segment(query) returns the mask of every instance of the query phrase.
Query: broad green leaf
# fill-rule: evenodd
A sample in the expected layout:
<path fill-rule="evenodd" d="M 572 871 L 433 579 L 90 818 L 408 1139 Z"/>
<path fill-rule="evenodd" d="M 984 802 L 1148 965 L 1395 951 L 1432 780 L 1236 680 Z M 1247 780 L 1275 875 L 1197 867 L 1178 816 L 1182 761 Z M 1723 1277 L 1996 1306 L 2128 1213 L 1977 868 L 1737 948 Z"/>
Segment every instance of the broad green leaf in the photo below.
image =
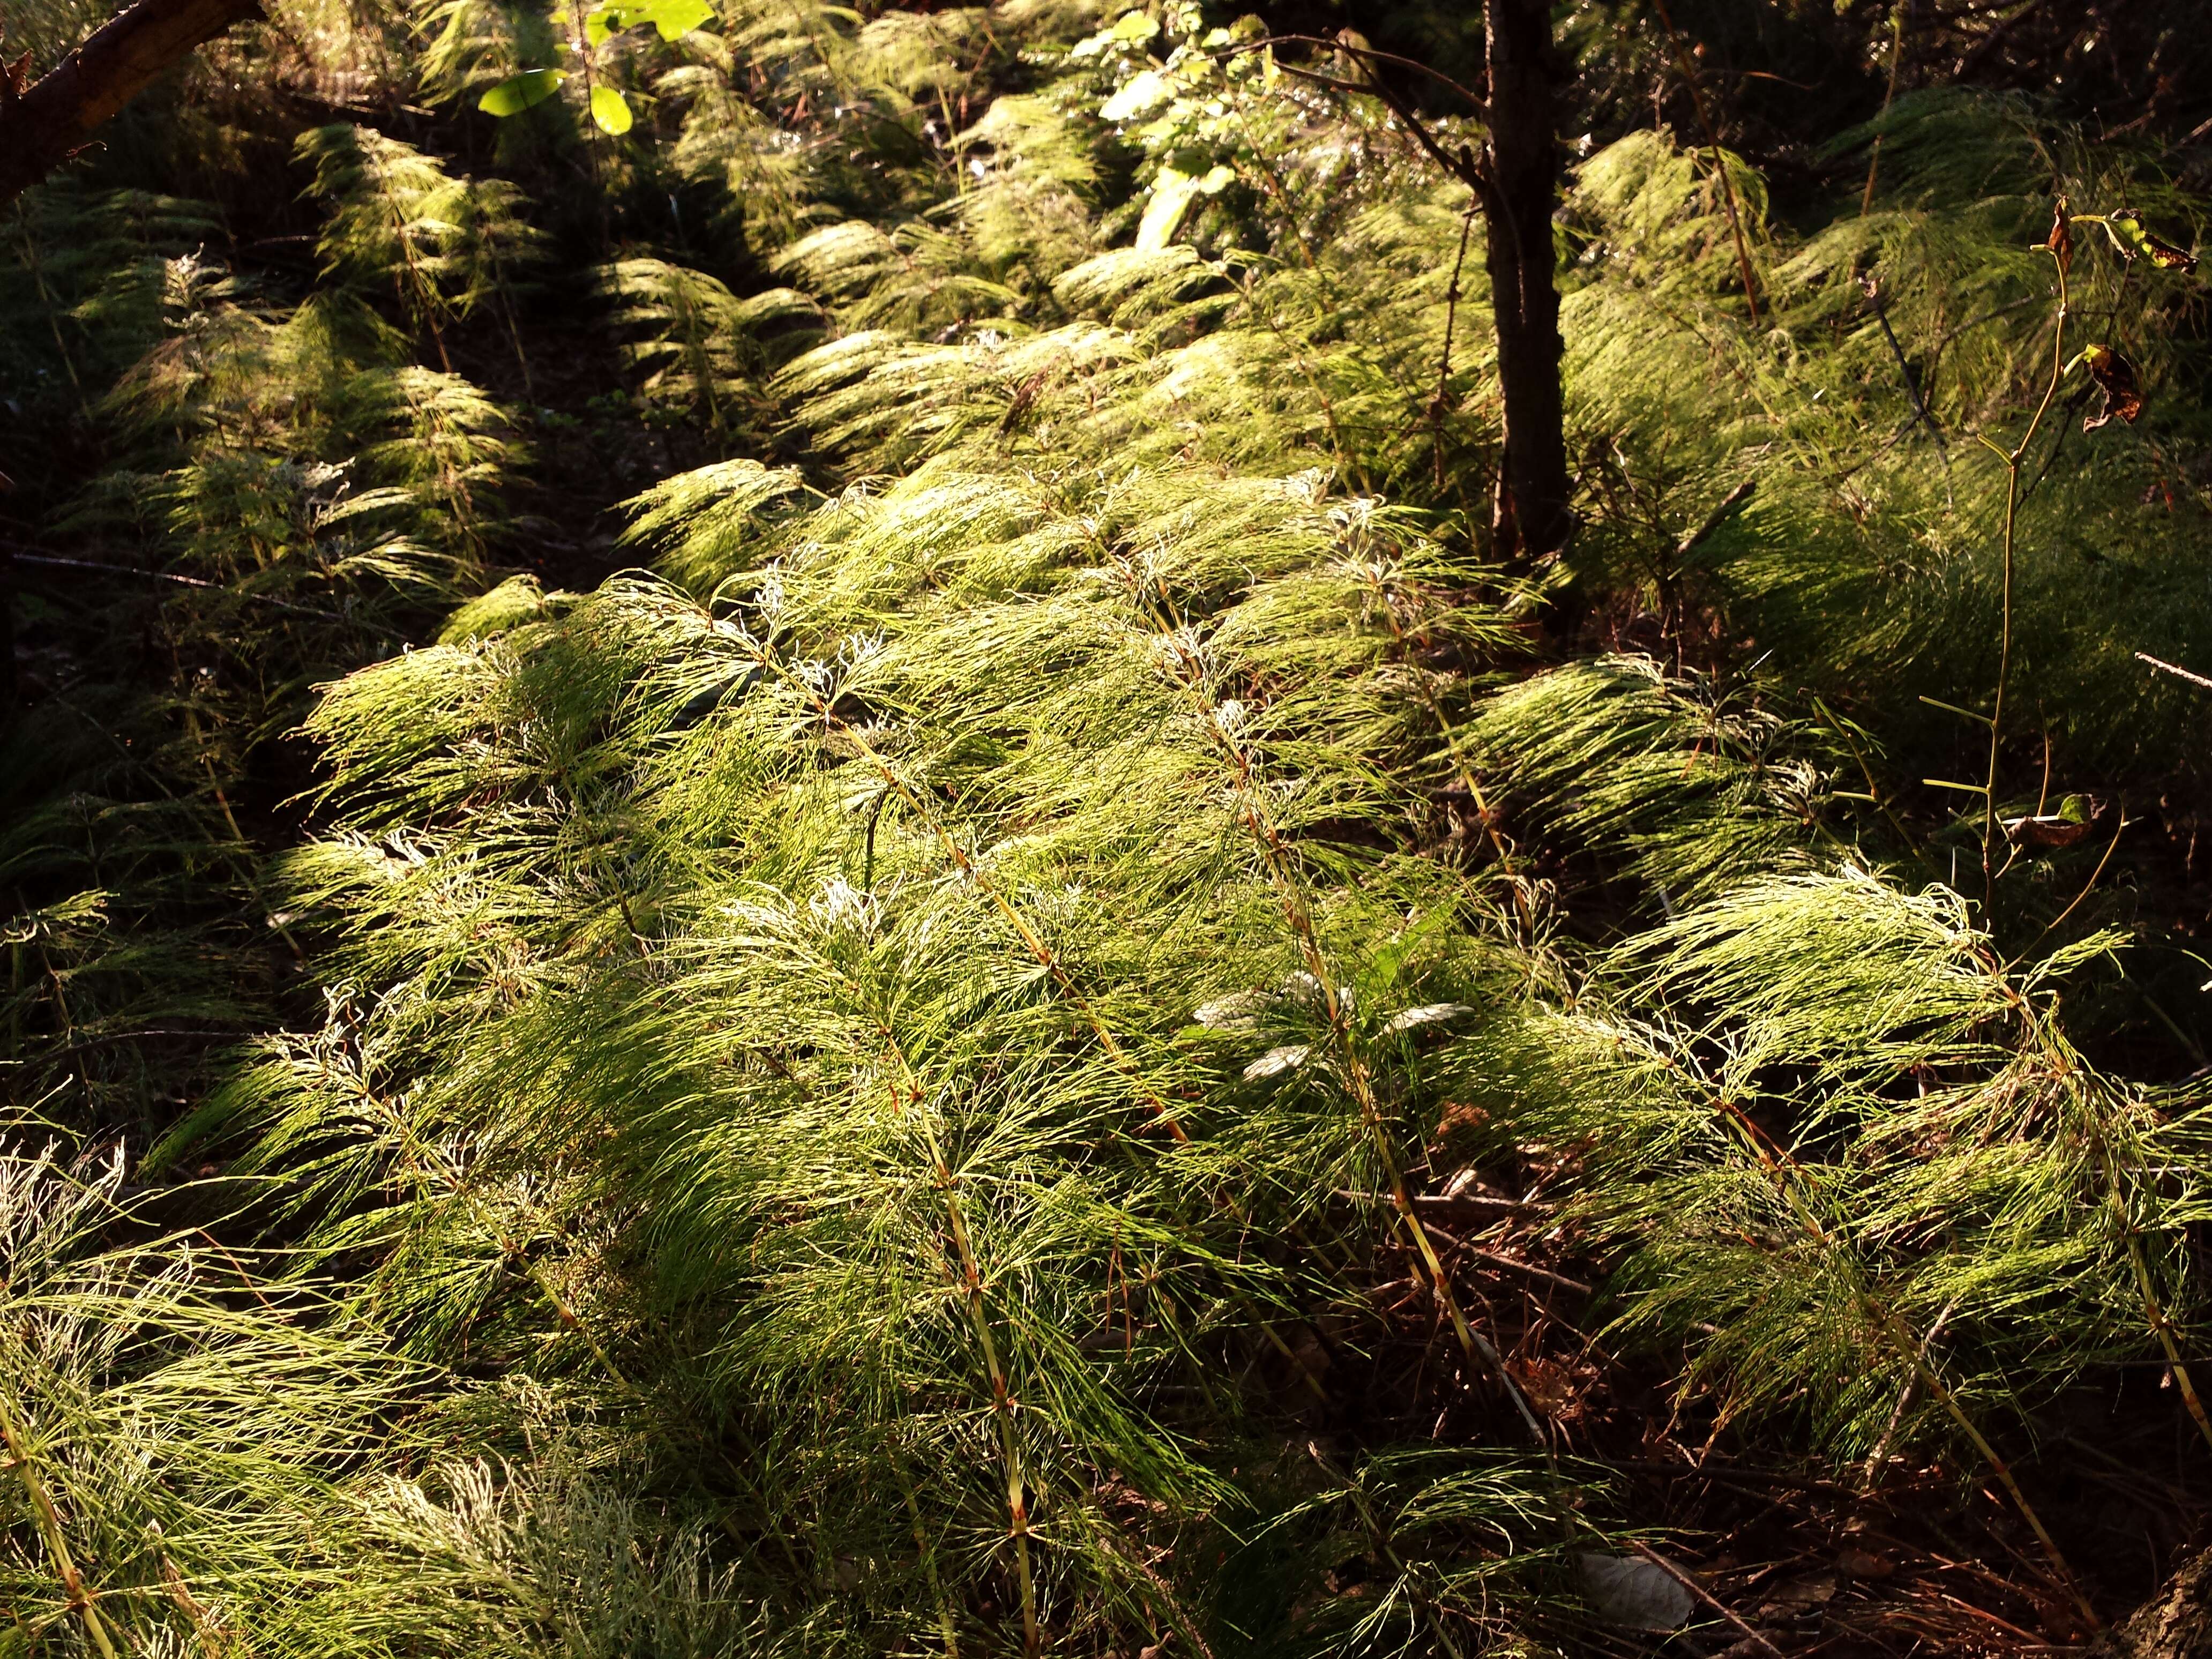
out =
<path fill-rule="evenodd" d="M 1200 193 L 1210 197 L 1217 194 L 1237 179 L 1237 173 L 1233 168 L 1224 164 L 1216 164 L 1197 180 L 1194 188 Z"/>
<path fill-rule="evenodd" d="M 615 88 L 601 85 L 592 88 L 590 104 L 592 118 L 598 127 L 611 135 L 619 136 L 630 130 L 634 120 L 632 112 L 623 94 Z"/>
<path fill-rule="evenodd" d="M 1197 195 L 1198 180 L 1172 167 L 1163 167 L 1155 181 L 1135 239 L 1135 246 L 1141 250 L 1158 250 L 1171 244 Z"/>
<path fill-rule="evenodd" d="M 651 23 L 665 40 L 673 41 L 703 24 L 715 15 L 710 0 L 612 0 L 594 9 L 586 17 L 586 39 L 594 48 L 603 44 L 612 33 Z"/>
<path fill-rule="evenodd" d="M 2131 209 L 2117 209 L 2106 216 L 2105 222 L 2119 251 L 2130 259 L 2143 252 L 2144 233 L 2139 220 Z"/>
<path fill-rule="evenodd" d="M 704 24 L 715 15 L 709 0 L 647 0 L 647 3 L 629 7 L 636 21 L 651 21 L 664 40 L 672 41 Z"/>
<path fill-rule="evenodd" d="M 1103 119 L 1117 123 L 1144 118 L 1171 98 L 1173 90 L 1165 78 L 1154 70 L 1141 71 L 1107 101 L 1099 112 Z"/>
<path fill-rule="evenodd" d="M 495 118 L 505 118 L 516 114 L 549 99 L 567 77 L 564 71 L 550 69 L 540 69 L 517 75 L 489 89 L 479 100 L 478 108 Z"/>
<path fill-rule="evenodd" d="M 1115 24 L 1078 43 L 1068 53 L 1069 61 L 1082 64 L 1102 57 L 1117 49 L 1140 46 L 1158 37 L 1161 26 L 1157 20 L 1143 11 L 1132 11 L 1121 17 Z"/>

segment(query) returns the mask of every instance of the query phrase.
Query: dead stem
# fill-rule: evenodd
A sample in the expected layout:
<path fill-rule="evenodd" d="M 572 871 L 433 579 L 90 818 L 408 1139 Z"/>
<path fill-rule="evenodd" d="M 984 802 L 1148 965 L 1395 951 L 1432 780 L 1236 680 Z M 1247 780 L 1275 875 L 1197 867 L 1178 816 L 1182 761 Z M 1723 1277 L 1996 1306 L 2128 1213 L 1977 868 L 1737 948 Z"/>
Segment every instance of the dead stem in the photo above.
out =
<path fill-rule="evenodd" d="M 2066 262 L 2053 253 L 2058 283 L 2058 305 L 2053 325 L 2051 374 L 2042 398 L 2019 442 L 2008 453 L 1984 436 L 1980 441 L 2006 461 L 2007 492 L 2002 531 L 2000 658 L 1990 726 L 1990 741 L 1985 782 L 1982 851 L 1985 911 L 1992 905 L 1996 873 L 1994 851 L 1997 833 L 1997 787 L 2004 712 L 2012 648 L 2016 526 L 2021 463 L 2049 409 L 2064 373 L 2063 341 L 2069 307 Z"/>

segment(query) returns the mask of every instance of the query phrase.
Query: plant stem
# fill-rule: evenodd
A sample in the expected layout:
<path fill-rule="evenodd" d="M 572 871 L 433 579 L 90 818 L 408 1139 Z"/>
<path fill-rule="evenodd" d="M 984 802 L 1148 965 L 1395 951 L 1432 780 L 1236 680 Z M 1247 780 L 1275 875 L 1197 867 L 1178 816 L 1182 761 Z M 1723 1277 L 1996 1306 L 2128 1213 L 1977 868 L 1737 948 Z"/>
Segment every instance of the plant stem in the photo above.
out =
<path fill-rule="evenodd" d="M 1982 851 L 1985 913 L 1991 907 L 1996 878 L 1994 851 L 1997 835 L 1996 791 L 2012 647 L 2016 527 L 2022 461 L 2048 411 L 2064 373 L 2063 339 L 2069 303 L 2065 263 L 2054 253 L 2059 301 L 2053 325 L 2051 374 L 2042 398 L 2018 443 L 2008 453 L 1984 438 L 1981 441 L 2004 459 L 2007 468 L 2007 495 L 2002 529 L 2000 657 L 1990 727 L 1990 741 L 1985 782 Z"/>
<path fill-rule="evenodd" d="M 920 816 L 947 852 L 958 872 L 982 892 L 1092 1030 L 1110 1060 L 1131 1080 L 1168 1133 L 1179 1142 L 1189 1139 L 1168 1103 L 1145 1078 L 1115 1033 L 1078 986 L 1062 962 L 957 839 L 919 787 L 909 783 L 858 729 L 836 714 L 830 701 L 815 687 L 791 672 L 763 641 L 747 637 L 756 661 L 764 671 L 775 673 L 806 697 L 825 726 L 840 731 L 892 792 Z"/>
<path fill-rule="evenodd" d="M 1991 1470 L 2045 1549 L 2057 1580 L 2094 1630 L 2102 1630 L 2103 1622 L 2079 1586 L 2069 1564 L 2006 1463 L 1937 1375 L 1926 1354 L 1927 1342 L 1916 1340 L 1905 1322 L 1871 1287 L 1855 1284 L 1854 1297 L 1861 1311 L 1887 1340 L 1922 1387 L 1941 1406 Z M 1741 1109 L 1671 1056 L 1661 1053 L 1662 1064 L 1711 1094 L 1711 1103 L 1762 1166 L 1807 1237 L 1822 1249 L 1843 1255 L 1844 1246 L 1820 1219 L 1804 1189 L 1818 1187 L 1817 1176 L 1782 1146 L 1773 1144 Z"/>
<path fill-rule="evenodd" d="M 425 276 L 416 258 L 411 226 L 396 193 L 390 185 L 387 173 L 380 161 L 370 161 L 378 188 L 387 204 L 408 283 L 402 285 L 396 271 L 393 277 L 404 309 L 416 309 L 430 333 L 444 372 L 451 375 L 453 368 L 436 314 L 441 298 L 434 281 Z M 411 307 L 408 289 L 414 290 Z"/>
<path fill-rule="evenodd" d="M 1356 1478 L 1340 1474 L 1322 1454 L 1317 1445 L 1309 1442 L 1309 1453 L 1328 1476 L 1343 1483 L 1343 1488 L 1369 1534 L 1373 1551 L 1406 1583 L 1410 1595 L 1430 1623 L 1448 1659 L 1462 1659 L 1462 1650 L 1453 1639 L 1435 1600 L 1419 1589 L 1413 1571 L 1395 1549 L 1389 1533 Z"/>
<path fill-rule="evenodd" d="M 1474 222 L 1480 210 L 1480 199 L 1473 197 L 1462 220 L 1455 262 L 1446 295 L 1446 325 L 1439 361 L 1437 389 L 1429 410 L 1432 432 L 1434 486 L 1440 502 L 1446 485 L 1444 454 L 1444 420 L 1449 398 L 1449 384 L 1457 311 L 1462 296 L 1461 280 Z"/>
<path fill-rule="evenodd" d="M 2114 1218 L 2124 1238 L 2148 1324 L 2166 1358 L 2169 1371 L 2187 1412 L 2209 1446 L 2212 1448 L 2212 1421 L 2181 1354 L 2143 1253 L 2140 1236 L 2123 1186 L 2120 1164 L 2107 1122 L 2100 1118 L 2092 1130 Z M 2055 1070 L 2069 1078 L 2075 1075 L 2074 1065 L 2061 1044 L 2045 1042 Z M 2037 1036 L 2043 1036 L 2043 1027 L 2025 1003 L 2021 1012 Z M 2085 1091 L 2080 1097 L 2085 1105 L 2094 1106 L 2098 1096 Z"/>
<path fill-rule="evenodd" d="M 1533 943 L 1536 929 L 1536 917 L 1531 896 L 1531 884 L 1517 866 L 1462 741 L 1461 735 L 1417 662 L 1410 662 L 1420 695 L 1445 744 L 1454 768 L 1469 794 L 1513 896 L 1527 939 Z M 1403 651 L 1409 642 L 1379 574 L 1376 578 L 1376 598 L 1395 643 Z"/>
<path fill-rule="evenodd" d="M 901 1073 L 901 1084 L 894 1085 L 894 1104 L 912 1103 L 947 1215 L 949 1235 L 958 1259 L 963 1302 L 985 1367 L 1005 1464 L 1006 1498 L 1021 1599 L 1026 1659 L 1036 1659 L 1042 1650 L 1031 1557 L 1027 1482 L 1018 1437 L 1013 1420 L 1015 1404 L 986 1307 L 981 1270 L 970 1238 L 956 1178 L 944 1153 L 925 1095 L 895 1034 L 878 1019 L 877 1027 Z M 945 1622 L 949 1644 L 951 1627 L 948 1611 Z"/>
<path fill-rule="evenodd" d="M 76 368 L 60 328 L 55 300 L 47 287 L 25 209 L 20 198 L 15 204 L 16 222 L 25 263 L 47 321 L 58 355 L 73 389 L 77 392 L 81 406 L 90 412 Z"/>
<path fill-rule="evenodd" d="M 1656 10 L 1674 48 L 1678 64 L 1712 155 L 1715 168 L 1721 182 L 1741 277 L 1753 328 L 1761 325 L 1761 317 L 1735 195 L 1723 151 L 1692 65 L 1683 60 L 1680 39 L 1664 0 L 1654 0 Z"/>
<path fill-rule="evenodd" d="M 1346 1008 L 1322 948 L 1289 850 L 1272 822 L 1261 811 L 1258 784 L 1249 753 L 1222 723 L 1204 684 L 1203 666 L 1174 624 L 1164 581 L 1153 623 L 1182 671 L 1180 678 L 1234 772 L 1243 823 L 1258 845 L 1277 897 L 1310 975 L 1319 989 L 1346 1080 L 1387 1179 L 1393 1206 L 1416 1250 L 1433 1294 L 1446 1312 L 1469 1363 L 1480 1363 L 1497 1377 L 1548 1462 L 1554 1459 L 1551 1442 L 1494 1345 L 1472 1328 L 1413 1201 L 1370 1073 L 1352 1037 Z"/>
<path fill-rule="evenodd" d="M 1889 69 L 1881 117 L 1887 117 L 1898 88 L 1905 27 L 1905 10 L 1910 0 L 1894 0 L 1892 11 L 1892 35 Z M 1862 218 L 1870 211 L 1875 191 L 1883 132 L 1876 131 L 1870 148 L 1869 169 L 1859 210 Z"/>
<path fill-rule="evenodd" d="M 1898 833 L 1908 852 L 1917 858 L 1920 851 L 1917 842 L 1894 811 L 1879 787 L 1867 759 L 1844 722 L 1818 696 L 1814 697 L 1812 705 L 1849 749 L 1868 786 L 1869 795 L 1893 830 Z"/>
<path fill-rule="evenodd" d="M 475 1221 L 499 1240 L 507 1259 L 521 1266 L 559 1322 L 581 1337 L 601 1367 L 620 1389 L 641 1398 L 641 1393 L 614 1362 L 598 1339 L 562 1294 L 542 1262 L 526 1259 L 522 1247 L 467 1182 L 459 1167 L 423 1143 L 402 1104 L 378 1093 L 369 1086 L 365 1073 L 356 1079 L 340 1078 L 353 1084 L 359 1097 L 376 1109 L 398 1142 L 401 1163 L 420 1194 L 434 1197 L 441 1192 L 460 1204 Z"/>
<path fill-rule="evenodd" d="M 3 1444 L 32 1508 L 35 1524 L 72 1608 L 78 1613 L 88 1637 L 102 1659 L 118 1659 L 118 1649 L 70 1553 L 55 1503 L 36 1469 L 24 1435 L 3 1398 L 0 1398 L 0 1444 Z"/>
<path fill-rule="evenodd" d="M 959 1659 L 956 1622 L 938 1570 L 935 1549 L 929 1542 L 914 1486 L 905 1468 L 903 1451 L 895 1442 L 887 1445 L 890 1461 L 908 1514 L 912 1533 L 938 1613 L 947 1659 Z"/>
<path fill-rule="evenodd" d="M 591 106 L 595 88 L 592 75 L 594 52 L 590 43 L 584 0 L 574 0 L 571 11 L 573 45 L 579 63 L 586 95 L 584 129 L 590 173 L 599 209 L 602 254 L 611 242 L 611 227 L 606 191 L 602 179 L 598 145 L 599 131 L 597 119 Z"/>
<path fill-rule="evenodd" d="M 895 793 L 921 817 L 951 856 L 957 870 L 979 887 L 1091 1028 L 1107 1056 L 1138 1090 L 1155 1119 L 1176 1142 L 1188 1143 L 1189 1136 L 1166 1101 L 1146 1078 L 1110 1028 L 1077 986 L 1062 963 L 967 852 L 918 788 L 908 784 L 861 732 L 835 714 L 832 706 L 813 686 L 789 672 L 763 641 L 752 641 L 756 660 L 763 669 L 775 672 L 806 696 L 826 726 L 835 726 L 854 743 L 886 785 L 869 819 L 867 869 L 872 874 L 875 826 L 884 802 Z M 1273 1327 L 1255 1314 L 1254 1323 L 1316 1397 L 1327 1401 L 1326 1390 L 1304 1361 Z M 1232 1214 L 1243 1220 L 1243 1209 L 1232 1199 L 1225 1200 Z"/>

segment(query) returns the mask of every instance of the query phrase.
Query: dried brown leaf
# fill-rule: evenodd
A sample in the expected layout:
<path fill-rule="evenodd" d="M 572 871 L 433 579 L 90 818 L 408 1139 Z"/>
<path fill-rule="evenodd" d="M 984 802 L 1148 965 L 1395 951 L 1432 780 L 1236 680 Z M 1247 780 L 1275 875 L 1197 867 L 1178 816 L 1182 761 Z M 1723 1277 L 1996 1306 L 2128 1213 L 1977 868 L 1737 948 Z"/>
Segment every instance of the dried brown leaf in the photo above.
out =
<path fill-rule="evenodd" d="M 2062 273 L 2070 270 L 2074 251 L 2074 241 L 2068 199 L 2062 196 L 2055 202 L 2052 226 L 2044 246 L 2052 253 Z"/>
<path fill-rule="evenodd" d="M 2098 410 L 2083 419 L 2084 432 L 2102 428 L 2115 417 L 2132 425 L 2139 416 L 2143 403 L 2135 368 L 2127 358 L 2107 346 L 2092 343 L 2080 354 L 2102 394 Z"/>

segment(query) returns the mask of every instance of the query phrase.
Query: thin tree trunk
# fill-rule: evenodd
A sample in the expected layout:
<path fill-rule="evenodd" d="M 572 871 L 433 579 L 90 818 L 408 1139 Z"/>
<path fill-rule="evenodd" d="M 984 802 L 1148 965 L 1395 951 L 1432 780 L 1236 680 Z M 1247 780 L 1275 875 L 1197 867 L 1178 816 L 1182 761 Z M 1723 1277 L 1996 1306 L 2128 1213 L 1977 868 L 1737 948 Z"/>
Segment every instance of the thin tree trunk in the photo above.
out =
<path fill-rule="evenodd" d="M 1560 365 L 1565 346 L 1559 332 L 1553 225 L 1560 170 L 1555 112 L 1557 81 L 1548 0 L 1486 0 L 1489 91 L 1485 170 L 1489 187 L 1486 258 L 1492 295 L 1504 416 L 1504 449 L 1493 521 L 1498 556 L 1539 559 L 1563 547 L 1573 527 L 1564 431 Z"/>
<path fill-rule="evenodd" d="M 0 207 L 85 147 L 102 125 L 173 64 L 240 21 L 262 15 L 259 0 L 139 0 L 100 29 L 35 84 L 25 86 L 28 55 L 11 65 L 0 61 Z"/>

